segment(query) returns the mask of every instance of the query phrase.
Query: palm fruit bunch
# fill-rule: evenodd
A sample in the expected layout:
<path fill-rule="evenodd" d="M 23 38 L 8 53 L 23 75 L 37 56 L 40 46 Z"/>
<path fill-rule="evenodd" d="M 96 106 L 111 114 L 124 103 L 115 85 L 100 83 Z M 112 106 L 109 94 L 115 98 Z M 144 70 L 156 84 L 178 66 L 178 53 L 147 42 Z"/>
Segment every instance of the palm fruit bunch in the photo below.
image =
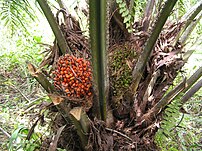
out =
<path fill-rule="evenodd" d="M 82 58 L 78 58 L 72 55 L 68 54 L 64 55 L 66 56 L 61 56 L 58 61 L 57 64 L 56 69 L 51 73 L 53 73 L 53 77 L 54 85 L 57 89 L 64 91 L 67 96 L 73 98 L 79 99 L 88 97 L 92 96 L 92 72 L 91 68 L 90 61 L 86 60 Z"/>
<path fill-rule="evenodd" d="M 132 81 L 132 68 L 133 68 L 131 64 L 133 64 L 134 61 L 133 60 L 135 57 L 136 56 L 133 50 L 129 50 L 128 48 L 123 47 L 120 49 L 114 49 L 112 53 L 111 52 L 111 57 L 109 58 L 110 62 L 111 78 L 113 91 L 113 95 L 115 96 L 119 96 L 123 94 L 129 87 Z"/>

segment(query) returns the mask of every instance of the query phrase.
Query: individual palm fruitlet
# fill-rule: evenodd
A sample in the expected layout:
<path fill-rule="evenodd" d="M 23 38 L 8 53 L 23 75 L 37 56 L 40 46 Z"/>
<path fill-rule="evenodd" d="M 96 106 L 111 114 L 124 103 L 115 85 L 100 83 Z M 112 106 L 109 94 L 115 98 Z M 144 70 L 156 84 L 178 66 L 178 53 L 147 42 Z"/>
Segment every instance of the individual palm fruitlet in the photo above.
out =
<path fill-rule="evenodd" d="M 91 68 L 90 61 L 86 60 L 82 58 L 78 58 L 72 55 L 66 54 L 65 56 L 61 56 L 58 61 L 56 69 L 53 71 L 53 75 L 54 85 L 57 89 L 62 90 L 68 97 L 80 99 L 92 96 L 92 73 Z"/>

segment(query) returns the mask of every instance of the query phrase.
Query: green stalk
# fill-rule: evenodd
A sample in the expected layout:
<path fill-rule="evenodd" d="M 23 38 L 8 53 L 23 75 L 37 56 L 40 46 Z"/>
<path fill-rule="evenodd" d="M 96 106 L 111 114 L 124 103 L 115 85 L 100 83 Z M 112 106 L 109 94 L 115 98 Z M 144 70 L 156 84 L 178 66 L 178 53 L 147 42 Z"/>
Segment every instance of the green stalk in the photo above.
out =
<path fill-rule="evenodd" d="M 147 2 L 147 6 L 146 6 L 144 15 L 143 20 L 144 20 L 143 25 L 143 31 L 147 31 L 149 27 L 150 22 L 153 10 L 155 2 L 154 0 L 150 0 Z"/>
<path fill-rule="evenodd" d="M 186 22 L 184 29 L 186 29 L 194 19 L 200 12 L 202 9 L 202 1 L 200 1 L 194 5 L 184 16 L 183 15 L 181 19 L 182 23 L 183 21 L 187 21 Z"/>
<path fill-rule="evenodd" d="M 106 110 L 107 90 L 107 75 L 107 68 L 106 41 L 106 33 L 107 35 L 106 29 L 107 31 L 106 24 L 106 10 L 107 12 L 106 5 L 106 0 L 99 1 L 97 0 L 91 0 L 93 1 L 89 1 L 90 21 L 90 39 L 92 54 L 93 72 L 95 85 L 94 87 L 96 95 L 96 98 L 99 103 L 98 102 L 99 110 L 99 115 L 97 116 L 100 116 L 102 120 L 106 120 Z"/>
<path fill-rule="evenodd" d="M 29 72 L 41 85 L 48 93 L 52 93 L 56 92 L 54 85 L 50 83 L 48 79 L 46 77 L 41 71 L 37 70 L 35 66 L 30 63 L 27 63 L 28 68 Z"/>
<path fill-rule="evenodd" d="M 66 9 L 67 12 L 67 9 L 63 1 L 64 0 L 57 0 L 57 2 L 59 5 L 61 9 Z"/>
<path fill-rule="evenodd" d="M 189 88 L 190 90 L 190 88 L 202 75 L 202 66 L 200 67 L 199 68 L 187 81 L 187 85 L 185 89 L 183 91 L 184 94 Z"/>
<path fill-rule="evenodd" d="M 153 29 L 153 31 L 147 42 L 145 47 L 144 48 L 142 53 L 139 58 L 137 63 L 133 71 L 133 82 L 131 87 L 134 94 L 135 93 L 137 89 L 143 73 L 147 62 L 148 62 L 150 54 L 152 53 L 152 50 L 156 42 L 163 27 L 174 6 L 177 1 L 178 0 L 167 0 L 167 2 L 165 4 L 163 9 L 162 9 L 160 14 Z"/>
<path fill-rule="evenodd" d="M 69 47 L 66 41 L 64 36 L 59 27 L 58 23 L 57 23 L 55 18 L 49 6 L 48 5 L 46 0 L 37 0 L 37 1 L 39 4 L 50 25 L 53 32 L 56 38 L 60 49 L 63 54 L 66 54 L 68 52 L 70 53 L 71 52 Z"/>
<path fill-rule="evenodd" d="M 181 100 L 182 104 L 184 104 L 198 91 L 202 86 L 202 79 L 196 83 L 190 90 L 186 92 L 184 96 L 183 96 Z"/>
<path fill-rule="evenodd" d="M 28 65 L 28 69 L 30 73 L 41 85 L 48 93 L 49 98 L 51 99 L 54 104 L 55 99 L 56 101 L 58 100 L 62 100 L 58 105 L 57 103 L 56 107 L 61 114 L 63 116 L 67 123 L 70 121 L 69 113 L 70 109 L 66 103 L 66 102 L 62 97 L 58 95 L 56 90 L 53 84 L 51 84 L 44 74 L 33 65 L 30 63 L 26 64 Z"/>
<path fill-rule="evenodd" d="M 198 14 L 194 22 L 191 22 L 191 23 L 187 28 L 182 35 L 180 39 L 180 42 L 183 44 L 185 44 L 186 40 L 187 40 L 194 29 L 202 17 L 202 12 L 199 13 L 201 14 Z"/>
<path fill-rule="evenodd" d="M 79 136 L 81 141 L 81 145 L 83 149 L 83 150 L 87 150 L 86 147 L 88 143 L 88 134 L 90 125 L 88 116 L 87 115 L 85 111 L 83 111 L 82 107 L 77 107 L 73 108 L 70 112 L 70 117 L 77 131 L 77 133 Z"/>
<path fill-rule="evenodd" d="M 183 15 L 180 21 L 183 22 L 185 22 L 185 24 L 181 29 L 176 36 L 175 40 L 172 45 L 175 46 L 177 42 L 178 42 L 181 37 L 182 34 L 187 34 L 183 32 L 186 32 L 186 30 L 193 22 L 196 16 L 201 12 L 202 8 L 202 1 L 201 1 L 199 2 L 192 7 L 188 12 Z M 193 26 L 192 24 L 193 28 L 191 26 L 189 30 L 190 30 L 190 34 L 191 32 L 194 27 L 194 24 Z M 185 42 L 187 37 L 190 35 L 186 35 L 188 36 L 184 38 L 183 42 Z"/>

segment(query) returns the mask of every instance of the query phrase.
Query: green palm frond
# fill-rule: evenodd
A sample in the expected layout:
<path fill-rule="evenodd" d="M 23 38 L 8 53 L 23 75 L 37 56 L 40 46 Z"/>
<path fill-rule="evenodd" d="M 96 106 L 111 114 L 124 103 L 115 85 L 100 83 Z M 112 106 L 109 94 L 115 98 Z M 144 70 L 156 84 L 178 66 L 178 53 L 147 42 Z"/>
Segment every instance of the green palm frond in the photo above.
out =
<path fill-rule="evenodd" d="M 136 18 L 140 17 L 142 15 L 143 9 L 141 8 L 144 8 L 146 4 L 146 1 L 144 0 L 131 0 L 129 5 L 126 0 L 116 0 L 116 1 L 121 17 L 123 17 L 123 23 L 125 24 L 126 28 L 130 34 L 131 33 L 133 32 L 133 27 L 132 27 Z"/>
<path fill-rule="evenodd" d="M 25 22 L 27 21 L 26 18 L 28 17 L 32 20 L 34 20 L 36 17 L 28 1 L 26 0 L 18 1 L 20 0 L 1 0 L 0 3 L 0 17 L 4 24 L 6 26 L 12 30 L 13 31 L 18 28 L 21 27 L 22 27 L 26 30 L 27 23 Z"/>
<path fill-rule="evenodd" d="M 178 119 L 180 115 L 180 111 L 179 110 L 181 106 L 181 102 L 180 104 L 179 100 L 175 100 L 170 104 L 168 106 L 164 113 L 163 117 L 163 121 L 161 123 L 161 127 L 158 131 L 155 136 L 155 140 L 159 147 L 164 148 L 168 147 L 169 145 L 169 141 L 168 143 L 167 139 L 171 139 L 172 140 L 176 139 L 176 135 L 177 135 L 174 130 L 178 123 L 179 119 Z"/>

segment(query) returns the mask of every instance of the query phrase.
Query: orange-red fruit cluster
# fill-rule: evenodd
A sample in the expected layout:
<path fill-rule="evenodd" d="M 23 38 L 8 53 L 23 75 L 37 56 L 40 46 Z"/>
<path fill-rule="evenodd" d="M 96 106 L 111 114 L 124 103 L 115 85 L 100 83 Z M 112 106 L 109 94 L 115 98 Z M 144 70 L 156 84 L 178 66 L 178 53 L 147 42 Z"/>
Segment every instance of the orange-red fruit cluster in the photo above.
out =
<path fill-rule="evenodd" d="M 92 73 L 90 63 L 89 61 L 82 58 L 78 58 L 74 56 L 67 54 L 64 56 L 60 57 L 57 63 L 57 67 L 55 71 L 53 71 L 54 79 L 54 84 L 56 88 L 59 88 L 66 92 L 67 96 L 70 97 L 79 98 L 88 97 L 92 95 L 91 89 L 92 85 Z"/>

